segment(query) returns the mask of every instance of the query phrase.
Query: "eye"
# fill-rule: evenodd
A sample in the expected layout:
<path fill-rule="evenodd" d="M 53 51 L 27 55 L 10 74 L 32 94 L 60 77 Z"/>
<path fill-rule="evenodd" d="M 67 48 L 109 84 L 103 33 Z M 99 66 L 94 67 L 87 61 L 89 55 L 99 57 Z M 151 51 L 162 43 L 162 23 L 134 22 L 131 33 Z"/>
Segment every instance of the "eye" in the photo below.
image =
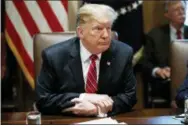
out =
<path fill-rule="evenodd" d="M 111 27 L 107 27 L 107 30 L 111 30 Z"/>
<path fill-rule="evenodd" d="M 100 31 L 104 28 L 101 27 L 97 27 L 97 30 Z"/>

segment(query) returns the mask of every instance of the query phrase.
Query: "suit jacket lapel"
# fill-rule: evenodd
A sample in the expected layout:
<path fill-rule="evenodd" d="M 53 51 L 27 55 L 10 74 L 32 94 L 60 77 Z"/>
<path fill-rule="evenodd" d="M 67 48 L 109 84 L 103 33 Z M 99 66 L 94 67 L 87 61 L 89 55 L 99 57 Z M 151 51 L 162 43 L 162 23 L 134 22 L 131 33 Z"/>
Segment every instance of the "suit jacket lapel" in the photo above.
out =
<path fill-rule="evenodd" d="M 165 38 L 167 42 L 167 46 L 171 41 L 170 34 L 170 25 L 168 24 L 166 25 L 165 25 L 164 29 L 164 33 L 166 37 Z"/>
<path fill-rule="evenodd" d="M 79 91 L 83 92 L 85 91 L 84 88 L 84 82 L 82 68 L 81 60 L 80 55 L 80 50 L 79 52 L 80 48 L 79 40 L 78 37 L 75 41 L 75 43 L 74 43 L 70 53 L 70 57 L 71 59 L 69 63 L 69 66 L 72 72 L 74 79 L 75 77 L 76 82 L 76 86 L 78 90 Z"/>
<path fill-rule="evenodd" d="M 108 83 L 110 82 L 112 70 L 113 62 L 114 58 L 112 54 L 112 49 L 113 45 L 112 47 L 113 42 L 112 41 L 110 48 L 106 51 L 103 53 L 102 54 L 101 60 L 100 63 L 100 70 L 99 74 L 98 89 L 98 93 L 103 93 L 101 92 L 105 91 L 105 87 L 108 87 Z"/>
<path fill-rule="evenodd" d="M 168 25 L 170 24 L 166 25 L 164 29 L 165 35 L 165 37 L 166 35 L 165 40 L 162 40 L 166 42 L 164 43 L 163 43 L 162 47 L 164 47 L 166 51 L 166 52 L 163 53 L 163 54 L 166 58 L 165 57 L 166 61 L 164 62 L 169 63 L 169 52 L 171 40 L 170 29 L 170 25 Z M 164 65 L 166 65 L 165 63 Z"/>
<path fill-rule="evenodd" d="M 187 39 L 188 39 L 188 26 L 184 26 L 184 38 Z"/>

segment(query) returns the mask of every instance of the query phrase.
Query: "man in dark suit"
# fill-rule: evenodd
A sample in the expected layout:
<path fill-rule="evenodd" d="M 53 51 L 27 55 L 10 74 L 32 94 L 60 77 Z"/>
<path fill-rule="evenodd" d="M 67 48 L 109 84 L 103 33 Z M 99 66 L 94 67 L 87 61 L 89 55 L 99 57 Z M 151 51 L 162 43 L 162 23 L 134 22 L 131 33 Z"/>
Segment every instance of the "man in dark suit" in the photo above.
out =
<path fill-rule="evenodd" d="M 186 96 L 188 99 L 188 73 L 187 73 L 184 83 L 180 86 L 177 93 L 176 97 L 175 101 L 176 99 L 176 104 L 179 106 L 177 107 L 184 108 L 184 104 L 185 98 Z"/>
<path fill-rule="evenodd" d="M 115 40 L 111 40 L 111 28 L 114 21 L 117 17 L 117 15 L 111 7 L 105 5 L 91 4 L 85 4 L 80 9 L 78 13 L 77 26 L 77 37 L 50 47 L 44 50 L 42 54 L 43 62 L 41 71 L 36 82 L 36 90 L 38 98 L 36 104 L 37 109 L 44 114 L 69 114 L 89 116 L 110 116 L 122 112 L 130 111 L 133 106 L 136 102 L 136 81 L 132 69 L 132 59 L 133 51 L 131 47 L 126 44 Z"/>
<path fill-rule="evenodd" d="M 170 88 L 170 78 L 171 70 L 169 66 L 169 53 L 170 43 L 174 41 L 176 39 L 183 39 L 188 38 L 188 27 L 184 26 L 185 16 L 185 1 L 175 1 L 167 0 L 169 1 L 165 1 L 165 12 L 164 16 L 169 20 L 169 24 L 166 24 L 162 26 L 152 29 L 147 35 L 147 39 L 146 44 L 144 50 L 143 62 L 142 62 L 144 77 L 145 80 L 150 82 L 151 84 L 152 89 L 154 92 L 154 96 L 156 92 L 164 98 L 165 98 L 169 99 L 170 95 L 169 96 L 170 92 L 169 86 Z"/>

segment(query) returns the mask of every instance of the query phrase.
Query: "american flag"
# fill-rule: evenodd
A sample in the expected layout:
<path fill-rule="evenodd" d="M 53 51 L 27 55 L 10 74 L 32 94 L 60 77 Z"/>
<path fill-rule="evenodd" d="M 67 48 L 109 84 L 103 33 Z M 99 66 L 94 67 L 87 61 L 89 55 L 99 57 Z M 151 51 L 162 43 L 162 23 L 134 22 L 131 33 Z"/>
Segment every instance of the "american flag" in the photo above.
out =
<path fill-rule="evenodd" d="M 10 0 L 5 3 L 6 8 L 5 17 L 5 33 L 6 39 L 8 44 L 15 56 L 21 68 L 31 87 L 34 89 L 34 79 L 33 48 L 33 37 L 36 33 L 45 32 L 60 32 L 67 31 L 68 29 L 68 0 L 60 0 L 56 1 L 50 0 L 14 0 L 10 1 Z"/>

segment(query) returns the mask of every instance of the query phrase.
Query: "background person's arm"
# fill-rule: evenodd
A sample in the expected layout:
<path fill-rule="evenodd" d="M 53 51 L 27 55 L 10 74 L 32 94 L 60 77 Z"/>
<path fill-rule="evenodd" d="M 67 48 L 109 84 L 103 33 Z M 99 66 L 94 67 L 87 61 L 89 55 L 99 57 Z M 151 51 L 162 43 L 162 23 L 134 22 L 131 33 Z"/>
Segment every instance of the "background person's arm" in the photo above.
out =
<path fill-rule="evenodd" d="M 188 75 L 187 73 L 186 80 L 184 82 L 179 88 L 175 99 L 178 106 L 178 107 L 183 108 L 184 108 L 184 104 L 185 96 L 187 96 L 188 98 Z"/>

